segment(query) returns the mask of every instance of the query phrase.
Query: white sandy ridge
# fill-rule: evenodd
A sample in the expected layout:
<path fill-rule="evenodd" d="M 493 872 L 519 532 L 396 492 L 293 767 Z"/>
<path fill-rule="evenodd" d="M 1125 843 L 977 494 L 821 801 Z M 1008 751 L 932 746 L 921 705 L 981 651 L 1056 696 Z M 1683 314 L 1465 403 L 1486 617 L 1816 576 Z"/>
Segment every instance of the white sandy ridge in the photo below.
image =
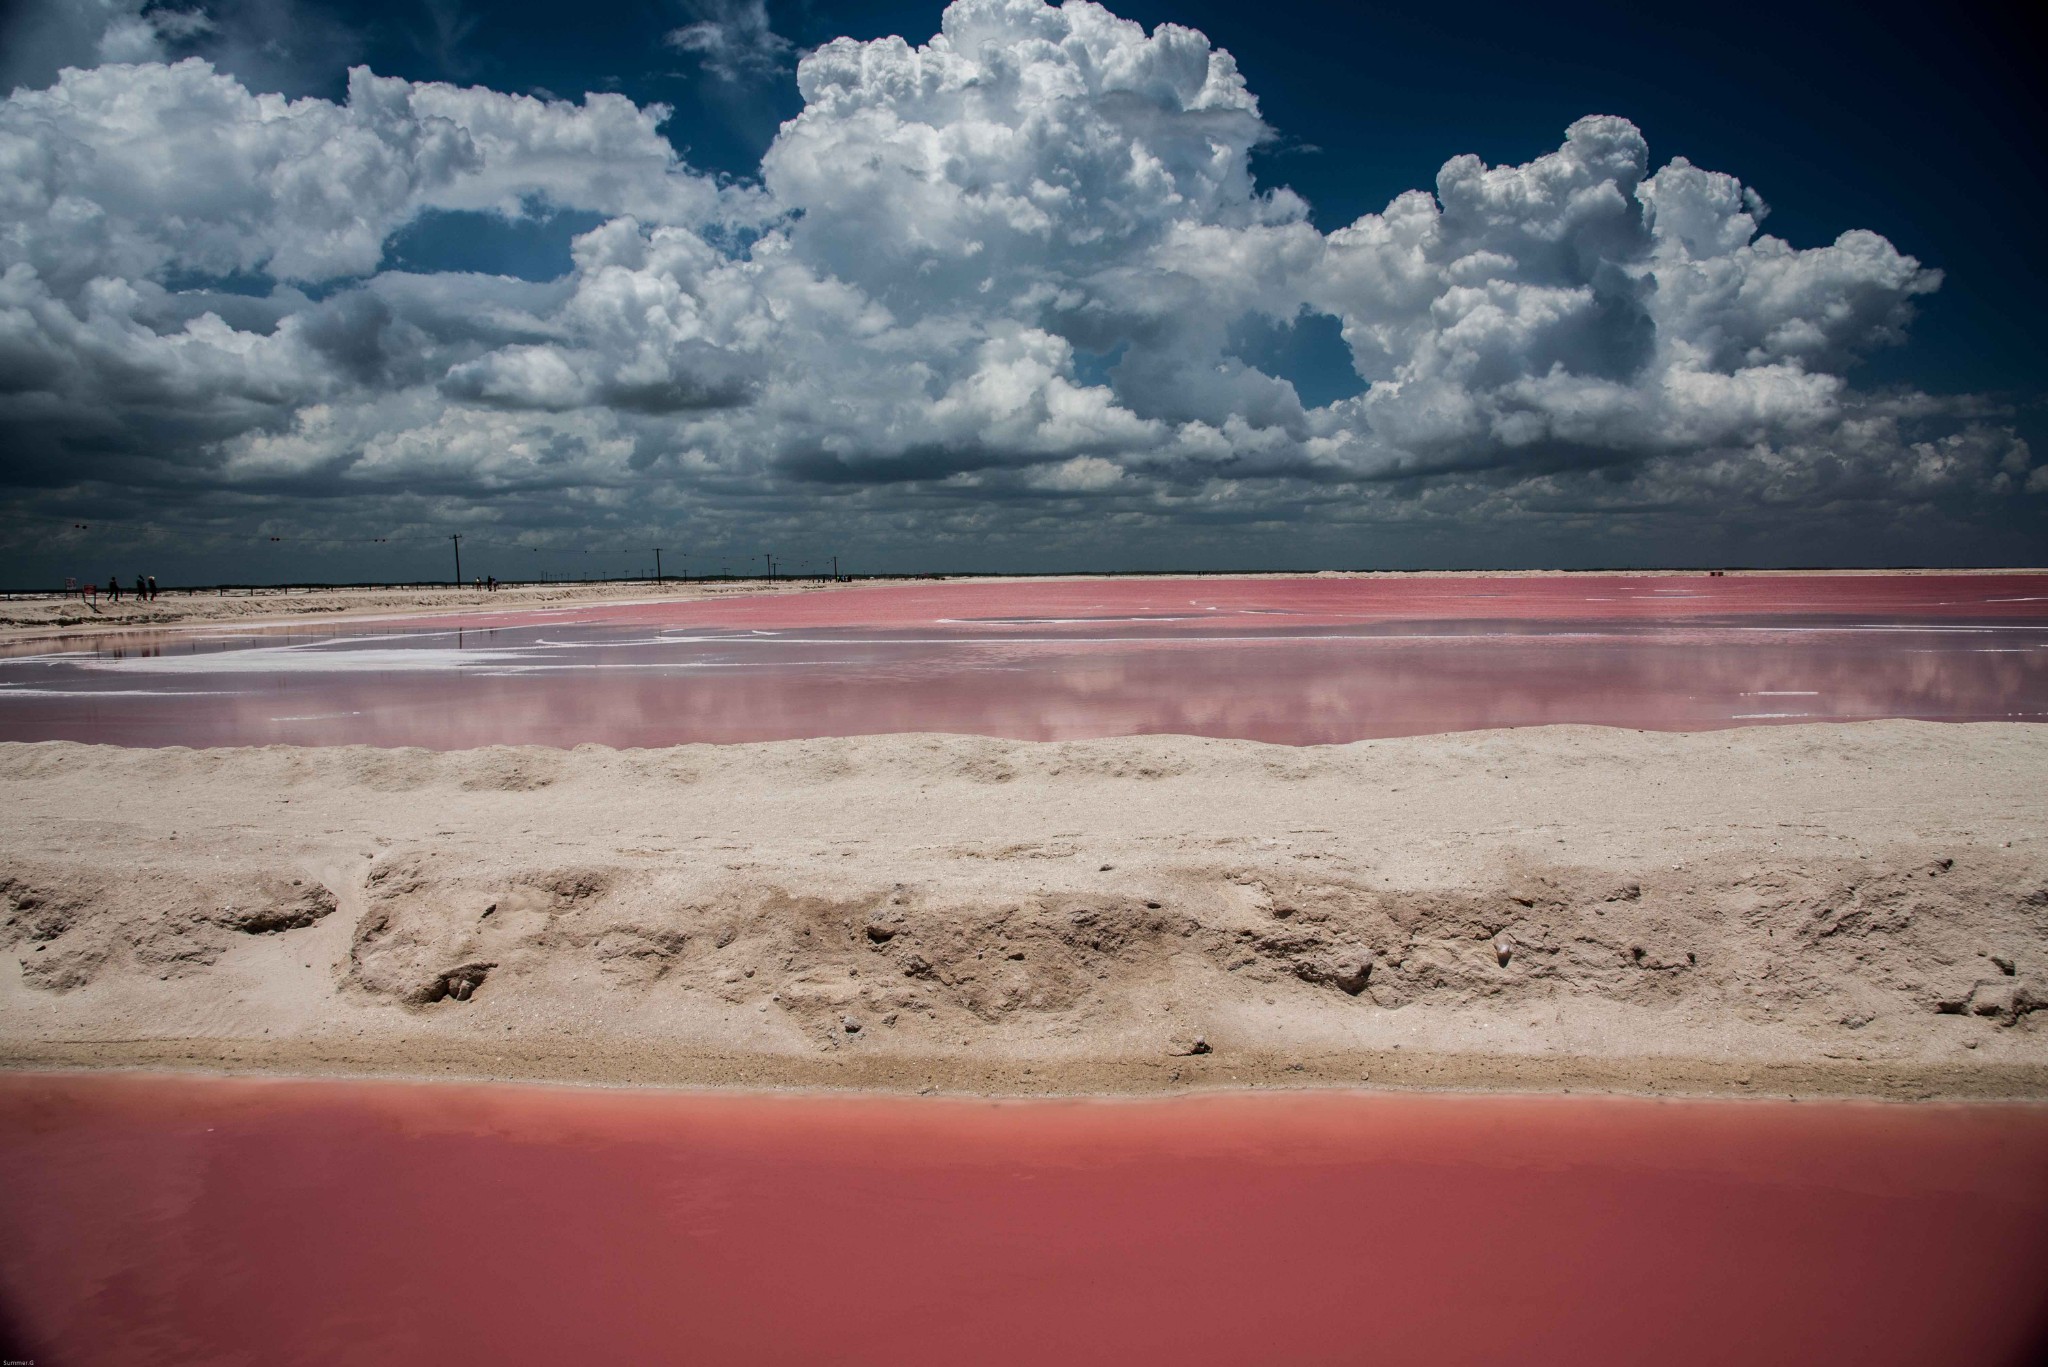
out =
<path fill-rule="evenodd" d="M 2048 859 L 2048 733 L 2035 726 L 1884 722 L 1669 735 L 1566 726 L 1301 749 L 1175 737 L 1045 744 L 920 735 L 641 751 L 303 749 L 137 751 L 56 743 L 1 746 L 0 1057 L 17 1062 L 1014 1091 L 1336 1083 L 2001 1096 L 2048 1096 Z"/>

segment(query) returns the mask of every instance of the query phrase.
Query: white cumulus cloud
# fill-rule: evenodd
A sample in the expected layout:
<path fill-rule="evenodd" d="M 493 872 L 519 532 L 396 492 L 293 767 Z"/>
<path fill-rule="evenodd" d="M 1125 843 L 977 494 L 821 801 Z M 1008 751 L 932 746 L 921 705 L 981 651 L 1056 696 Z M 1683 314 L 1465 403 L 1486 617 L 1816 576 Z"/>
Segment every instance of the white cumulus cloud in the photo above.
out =
<path fill-rule="evenodd" d="M 548 516 L 784 516 L 821 497 L 874 523 L 966 537 L 1039 523 L 1051 503 L 1128 526 L 1535 522 L 1592 515 L 1710 518 L 1740 502 L 1789 527 L 1828 510 L 1939 504 L 1951 517 L 2043 487 L 2024 442 L 1983 402 L 1857 388 L 1858 361 L 1905 340 L 1915 305 L 1942 277 L 1867 229 L 1803 249 L 1765 233 L 1765 200 L 1733 177 L 1653 155 L 1626 118 L 1589 116 L 1524 166 L 1452 157 L 1434 184 L 1325 234 L 1296 194 L 1256 183 L 1250 158 L 1271 132 L 1232 57 L 1187 27 L 1144 28 L 1086 0 L 956 0 L 929 42 L 834 40 L 796 65 L 804 106 L 764 155 L 758 187 L 724 186 L 684 165 L 661 130 L 669 111 L 602 94 L 573 103 L 351 72 L 345 101 L 260 94 L 203 59 L 170 60 L 182 11 L 102 4 L 99 58 L 0 101 L 0 412 L 19 486 L 61 490 L 76 462 L 117 462 L 124 480 L 191 498 L 356 496 L 513 512 L 518 491 L 554 490 Z M 593 216 L 562 278 L 540 282 L 386 268 L 393 234 L 434 212 L 516 217 L 556 209 Z M 1310 315 L 1336 319 L 1360 392 L 1317 406 L 1240 346 L 1248 319 L 1281 328 Z M 779 64 L 789 53 L 757 1 L 703 9 L 671 42 L 734 74 Z"/>

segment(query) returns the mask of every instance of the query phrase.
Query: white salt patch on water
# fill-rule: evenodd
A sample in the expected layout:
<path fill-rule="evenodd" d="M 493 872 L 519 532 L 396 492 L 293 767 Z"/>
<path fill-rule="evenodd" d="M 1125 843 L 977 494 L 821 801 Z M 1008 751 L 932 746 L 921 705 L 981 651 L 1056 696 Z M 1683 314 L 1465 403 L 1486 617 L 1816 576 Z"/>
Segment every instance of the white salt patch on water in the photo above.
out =
<path fill-rule="evenodd" d="M 0 685 L 0 699 L 11 697 L 76 697 L 115 700 L 139 697 L 188 698 L 201 697 L 242 696 L 244 690 L 158 690 L 121 688 L 91 689 L 38 688 L 12 685 Z"/>
<path fill-rule="evenodd" d="M 283 649 L 308 649 L 343 648 L 379 642 L 397 640 L 422 641 L 437 639 L 458 639 L 470 632 L 486 630 L 484 627 L 425 632 L 396 632 L 362 636 L 335 637 L 312 641 L 294 642 L 276 648 Z M 492 631 L 513 629 L 504 627 L 488 628 Z"/>
<path fill-rule="evenodd" d="M 1902 632 L 1932 634 L 1979 634 L 2014 631 L 2041 634 L 2048 629 L 2036 624 L 2001 625 L 1997 624 L 1951 625 L 1907 622 L 1825 626 L 1760 625 L 1706 625 L 1688 629 L 1734 632 L 1773 632 L 1805 634 L 1832 634 L 1863 632 Z"/>
<path fill-rule="evenodd" d="M 301 647 L 263 647 L 196 655 L 79 661 L 80 668 L 109 672 L 158 673 L 304 673 L 351 672 L 415 672 L 466 669 L 521 661 L 528 657 L 516 651 L 492 649 L 451 649 L 307 650 Z"/>
<path fill-rule="evenodd" d="M 847 646 L 888 647 L 907 645 L 962 647 L 974 649 L 1005 649 L 1021 645 L 1147 645 L 1228 644 L 1238 646 L 1335 645 L 1361 645 L 1442 641 L 1567 641 L 1651 639 L 1641 633 L 1580 631 L 1574 632 L 1375 633 L 1371 635 L 1298 634 L 1290 635 L 1201 635 L 1179 634 L 1168 636 L 953 637 L 938 638 L 884 637 L 860 638 L 794 637 L 760 640 L 722 636 L 669 637 L 663 643 L 704 644 L 734 646 L 765 645 L 792 647 L 827 644 Z"/>
<path fill-rule="evenodd" d="M 490 666 L 477 671 L 481 676 L 494 677 L 582 671 L 642 671 L 678 673 L 695 670 L 738 669 L 744 670 L 834 667 L 856 667 L 863 662 L 844 660 L 794 660 L 783 659 L 772 662 L 724 661 L 631 661 L 576 663 L 523 663 Z"/>
<path fill-rule="evenodd" d="M 1170 623 L 1201 620 L 1193 616 L 1147 615 L 1119 615 L 1115 616 L 1069 617 L 1006 617 L 961 619 L 947 618 L 934 619 L 934 624 L 976 626 L 1064 625 L 1099 625 L 1106 622 L 1127 623 Z M 1245 614 L 1272 615 L 1287 615 L 1255 609 L 1240 610 Z"/>

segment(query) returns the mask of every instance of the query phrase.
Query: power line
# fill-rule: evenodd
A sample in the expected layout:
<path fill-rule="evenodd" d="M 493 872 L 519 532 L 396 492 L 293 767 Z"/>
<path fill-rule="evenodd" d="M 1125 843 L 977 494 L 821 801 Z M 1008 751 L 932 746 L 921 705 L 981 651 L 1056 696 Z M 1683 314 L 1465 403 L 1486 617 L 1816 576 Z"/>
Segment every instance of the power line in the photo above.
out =
<path fill-rule="evenodd" d="M 645 554 L 648 547 L 627 545 L 550 545 L 528 540 L 496 539 L 474 533 L 403 533 L 381 536 L 273 533 L 230 529 L 208 524 L 185 525 L 91 521 L 28 515 L 15 517 L 16 522 L 42 523 L 63 532 L 90 534 L 93 547 L 103 545 L 102 538 L 155 533 L 211 538 L 228 551 L 237 540 L 266 546 L 316 548 L 338 552 L 383 547 L 396 551 L 412 548 L 425 549 L 444 540 L 450 541 L 460 583 L 460 550 L 462 541 L 469 541 L 472 551 L 507 552 L 560 557 L 627 556 Z M 771 551 L 733 558 L 715 549 L 680 552 L 686 564 L 693 556 L 704 562 L 735 558 L 762 560 L 764 576 L 772 580 L 790 567 Z M 838 578 L 838 556 L 822 556 L 795 561 L 796 566 L 822 570 L 829 561 L 833 578 Z M 665 581 L 665 547 L 654 547 L 654 578 Z M 720 570 L 725 577 L 734 577 L 730 564 Z M 84 552 L 88 546 L 82 539 L 76 549 Z"/>

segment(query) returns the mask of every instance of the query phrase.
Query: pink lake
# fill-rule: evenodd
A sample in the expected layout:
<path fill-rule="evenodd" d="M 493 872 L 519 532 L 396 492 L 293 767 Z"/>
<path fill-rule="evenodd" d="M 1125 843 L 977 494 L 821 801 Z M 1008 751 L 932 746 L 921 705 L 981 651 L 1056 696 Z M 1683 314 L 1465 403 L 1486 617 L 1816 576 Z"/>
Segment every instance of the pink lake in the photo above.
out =
<path fill-rule="evenodd" d="M 362 744 L 463 748 L 496 743 L 659 745 L 926 731 L 1044 740 L 1169 732 L 1306 744 L 1495 727 L 1577 722 L 1665 730 L 1899 717 L 1949 721 L 2048 720 L 2048 574 L 1340 579 L 1271 577 L 887 584 L 816 593 L 233 630 L 185 629 L 47 642 L 0 657 L 0 740 L 70 739 L 135 745 Z"/>
<path fill-rule="evenodd" d="M 1694 1364 L 2024 1364 L 2048 1346 L 2048 1107 L 1330 1093 L 1231 1094 L 1126 1102 L 1007 1101 L 0 1073 L 0 1295 L 7 1355 L 51 1364 L 274 1363 L 1059 1363 Z"/>

